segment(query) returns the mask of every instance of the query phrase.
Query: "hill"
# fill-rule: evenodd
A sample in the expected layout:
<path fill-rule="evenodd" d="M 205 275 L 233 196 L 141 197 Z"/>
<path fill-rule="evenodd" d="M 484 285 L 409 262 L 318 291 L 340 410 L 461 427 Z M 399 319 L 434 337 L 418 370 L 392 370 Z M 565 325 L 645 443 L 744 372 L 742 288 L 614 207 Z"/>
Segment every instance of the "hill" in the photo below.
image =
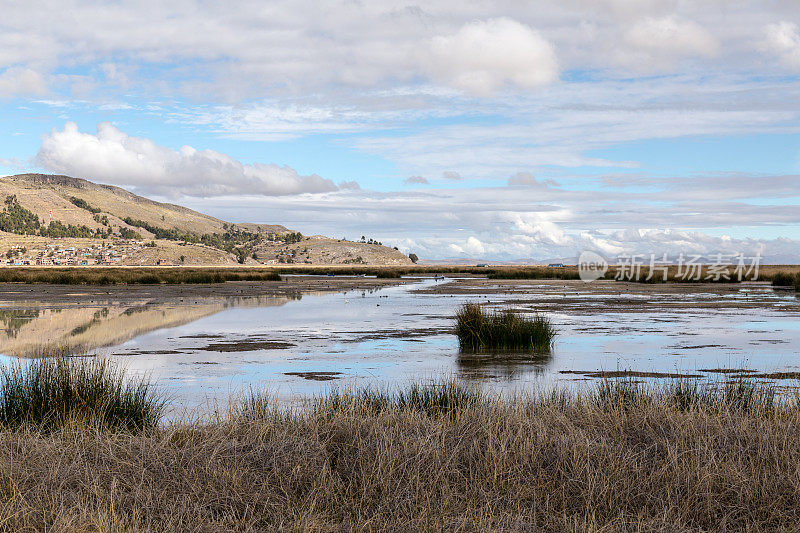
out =
<path fill-rule="evenodd" d="M 190 264 L 194 265 L 295 263 L 326 264 L 407 264 L 407 258 L 395 250 L 369 243 L 348 243 L 324 237 L 309 238 L 278 224 L 230 223 L 179 205 L 158 202 L 132 193 L 124 189 L 63 175 L 23 174 L 0 178 L 0 253 L 4 254 L 4 261 L 26 264 L 116 264 L 146 265 L 151 264 Z"/>

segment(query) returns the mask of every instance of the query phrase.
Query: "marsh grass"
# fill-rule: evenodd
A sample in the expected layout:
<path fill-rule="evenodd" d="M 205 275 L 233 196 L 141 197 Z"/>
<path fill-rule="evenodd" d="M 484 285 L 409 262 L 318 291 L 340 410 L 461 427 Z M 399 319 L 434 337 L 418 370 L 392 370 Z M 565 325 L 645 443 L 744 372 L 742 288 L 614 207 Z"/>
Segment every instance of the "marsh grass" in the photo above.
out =
<path fill-rule="evenodd" d="M 772 276 L 772 286 L 778 288 L 794 288 L 796 291 L 800 291 L 800 273 L 796 273 L 778 272 Z"/>
<path fill-rule="evenodd" d="M 355 388 L 330 390 L 304 408 L 280 409 L 269 395 L 253 390 L 226 415 L 210 421 L 175 421 L 146 432 L 108 432 L 72 426 L 53 432 L 30 431 L 24 427 L 0 432 L 0 521 L 8 531 L 538 531 L 788 531 L 800 524 L 800 408 L 795 397 L 778 398 L 770 387 L 759 384 L 671 382 L 652 387 L 627 381 L 606 381 L 584 390 L 559 390 L 512 397 L 482 394 L 467 386 L 447 381 L 414 385 L 402 390 Z"/>
<path fill-rule="evenodd" d="M 545 352 L 551 349 L 556 333 L 555 329 L 547 317 L 540 315 L 529 317 L 509 309 L 497 312 L 485 310 L 478 304 L 466 303 L 457 311 L 455 333 L 459 340 L 459 346 L 462 351 L 505 350 L 529 350 L 533 352 Z"/>
<path fill-rule="evenodd" d="M 743 379 L 717 382 L 708 382 L 686 379 L 677 379 L 662 384 L 644 383 L 629 379 L 602 380 L 591 393 L 592 401 L 599 407 L 609 409 L 639 409 L 654 405 L 667 405 L 680 411 L 695 410 L 718 412 L 744 412 L 758 414 L 766 414 L 774 412 L 780 401 L 774 386 Z M 796 397 L 783 399 L 787 404 L 796 407 Z"/>
<path fill-rule="evenodd" d="M 680 381 L 651 386 L 617 379 L 583 390 L 558 390 L 511 397 L 485 394 L 462 384 L 447 381 L 419 384 L 397 391 L 365 388 L 332 389 L 301 409 L 278 409 L 272 396 L 253 390 L 224 417 L 206 422 L 174 422 L 146 432 L 87 431 L 82 425 L 55 432 L 30 432 L 24 427 L 0 432 L 0 490 L 5 496 L 0 512 L 3 528 L 10 531 L 219 531 L 443 531 L 761 531 L 794 530 L 800 521 L 800 407 L 795 396 L 779 400 L 771 387 L 755 383 L 695 383 Z"/>
<path fill-rule="evenodd" d="M 382 412 L 403 411 L 424 413 L 429 416 L 450 415 L 459 413 L 470 408 L 485 405 L 489 402 L 489 398 L 476 388 L 454 381 L 432 381 L 425 383 L 413 383 L 405 389 L 400 389 L 394 392 L 367 387 L 359 388 L 336 388 L 312 401 L 312 412 L 329 416 L 335 416 L 347 413 L 359 415 L 375 415 Z"/>
<path fill-rule="evenodd" d="M 157 284 L 204 284 L 223 283 L 229 281 L 281 281 L 280 273 L 272 269 L 226 269 L 204 268 L 171 268 L 167 267 L 149 268 L 118 268 L 114 267 L 92 268 L 77 267 L 67 268 L 48 268 L 22 267 L 20 268 L 0 268 L 0 282 L 39 283 L 70 285 Z"/>
<path fill-rule="evenodd" d="M 510 279 L 535 280 L 539 279 L 576 280 L 580 279 L 577 267 L 562 267 L 558 268 L 544 267 L 529 267 L 527 268 L 521 268 L 499 269 L 491 272 L 486 276 L 490 279 Z"/>
<path fill-rule="evenodd" d="M 164 410 L 164 402 L 158 398 L 149 382 L 145 379 L 135 380 L 126 378 L 124 371 L 103 359 L 81 358 L 49 357 L 11 365 L 0 369 L 0 426 L 7 428 L 28 427 L 48 431 L 73 423 L 110 429 L 139 430 L 156 426 Z"/>

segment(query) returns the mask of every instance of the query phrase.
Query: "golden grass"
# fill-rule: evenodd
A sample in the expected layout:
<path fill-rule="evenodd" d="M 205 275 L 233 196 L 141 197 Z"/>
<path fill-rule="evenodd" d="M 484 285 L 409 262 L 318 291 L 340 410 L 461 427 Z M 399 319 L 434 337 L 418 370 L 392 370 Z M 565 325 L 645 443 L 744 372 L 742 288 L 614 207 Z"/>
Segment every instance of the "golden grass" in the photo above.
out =
<path fill-rule="evenodd" d="M 608 385 L 590 394 L 561 393 L 506 401 L 467 394 L 456 406 L 432 395 L 407 394 L 404 399 L 382 393 L 338 393 L 301 412 L 279 411 L 258 395 L 223 419 L 205 423 L 179 423 L 137 434 L 106 432 L 70 427 L 48 434 L 23 430 L 0 432 L 0 524 L 8 531 L 528 531 L 611 531 L 794 530 L 800 522 L 800 411 L 794 402 L 773 406 L 761 397 L 746 405 L 725 400 L 731 392 L 713 397 L 696 393 L 694 402 L 676 401 L 686 394 L 625 392 Z"/>

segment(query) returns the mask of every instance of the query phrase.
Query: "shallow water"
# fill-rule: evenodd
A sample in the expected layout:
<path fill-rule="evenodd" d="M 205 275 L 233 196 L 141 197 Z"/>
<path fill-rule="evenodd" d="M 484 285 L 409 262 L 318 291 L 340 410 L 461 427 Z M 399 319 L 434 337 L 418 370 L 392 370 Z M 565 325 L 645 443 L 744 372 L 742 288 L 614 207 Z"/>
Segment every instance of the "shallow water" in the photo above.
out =
<path fill-rule="evenodd" d="M 746 368 L 761 372 L 800 371 L 800 324 L 797 297 L 792 293 L 778 293 L 765 286 L 741 286 L 720 293 L 700 288 L 685 292 L 602 289 L 584 290 L 580 284 L 561 285 L 551 282 L 517 283 L 511 291 L 484 286 L 457 294 L 432 294 L 421 291 L 447 282 L 422 279 L 416 282 L 377 290 L 305 296 L 299 299 L 282 297 L 191 299 L 158 303 L 106 302 L 84 306 L 39 302 L 22 305 L 0 301 L 0 350 L 6 361 L 45 341 L 95 347 L 94 352 L 122 362 L 131 372 L 149 374 L 177 405 L 189 410 L 221 408 L 230 397 L 251 387 L 270 390 L 280 401 L 291 402 L 313 395 L 331 386 L 375 383 L 400 386 L 411 381 L 453 376 L 493 389 L 509 391 L 559 383 L 576 384 L 588 378 L 579 371 L 616 370 L 689 374 L 717 378 L 720 374 L 707 371 L 720 368 Z M 550 316 L 559 332 L 552 354 L 533 357 L 508 355 L 474 356 L 459 354 L 456 338 L 450 333 L 453 313 L 461 303 L 477 300 L 496 307 L 509 306 L 526 311 L 538 310 Z"/>

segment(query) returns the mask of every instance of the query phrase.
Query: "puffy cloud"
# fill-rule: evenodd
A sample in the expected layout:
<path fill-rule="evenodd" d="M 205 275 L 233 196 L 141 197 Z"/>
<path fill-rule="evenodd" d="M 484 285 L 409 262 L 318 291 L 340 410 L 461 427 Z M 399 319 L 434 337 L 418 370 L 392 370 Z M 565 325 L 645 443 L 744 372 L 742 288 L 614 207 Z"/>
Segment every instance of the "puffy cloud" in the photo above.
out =
<path fill-rule="evenodd" d="M 462 177 L 459 172 L 449 170 L 448 171 L 444 171 L 442 174 L 442 178 L 446 180 L 457 181 L 462 179 Z"/>
<path fill-rule="evenodd" d="M 765 38 L 762 44 L 762 48 L 778 55 L 782 64 L 787 67 L 794 69 L 800 68 L 800 31 L 797 24 L 790 22 L 783 21 L 778 23 L 767 25 L 764 30 L 765 34 Z"/>
<path fill-rule="evenodd" d="M 625 42 L 633 48 L 622 52 L 622 61 L 631 65 L 650 70 L 657 70 L 670 67 L 677 61 L 685 58 L 704 57 L 712 57 L 716 55 L 719 47 L 718 42 L 705 28 L 692 21 L 680 19 L 673 15 L 659 18 L 647 17 L 641 20 L 628 30 L 625 36 Z"/>
<path fill-rule="evenodd" d="M 19 67 L 12 67 L 6 69 L 0 73 L 0 98 L 19 96 L 25 97 L 40 96 L 47 93 L 47 85 L 45 80 L 41 74 L 29 68 Z"/>
<path fill-rule="evenodd" d="M 416 185 L 429 184 L 429 181 L 425 177 L 416 175 L 406 178 L 403 182 L 404 184 L 411 185 Z"/>
<path fill-rule="evenodd" d="M 528 26 L 506 17 L 468 23 L 452 34 L 434 37 L 430 42 L 430 54 L 428 58 L 428 69 L 431 76 L 454 87 L 479 96 L 487 96 L 504 87 L 527 90 L 550 84 L 558 79 L 558 64 L 553 46 L 537 32 Z"/>
<path fill-rule="evenodd" d="M 138 189 L 168 196 L 187 195 L 202 197 L 239 194 L 284 195 L 333 191 L 338 188 L 332 182 L 317 175 L 303 176 L 290 167 L 273 164 L 244 164 L 222 153 L 212 150 L 198 150 L 188 145 L 176 150 L 158 145 L 149 139 L 130 136 L 108 123 L 97 124 L 97 135 L 80 132 L 74 122 L 68 122 L 61 131 L 55 129 L 44 137 L 35 162 L 49 170 L 101 182 L 134 187 Z M 352 182 L 344 184 L 345 188 L 354 188 Z"/>

